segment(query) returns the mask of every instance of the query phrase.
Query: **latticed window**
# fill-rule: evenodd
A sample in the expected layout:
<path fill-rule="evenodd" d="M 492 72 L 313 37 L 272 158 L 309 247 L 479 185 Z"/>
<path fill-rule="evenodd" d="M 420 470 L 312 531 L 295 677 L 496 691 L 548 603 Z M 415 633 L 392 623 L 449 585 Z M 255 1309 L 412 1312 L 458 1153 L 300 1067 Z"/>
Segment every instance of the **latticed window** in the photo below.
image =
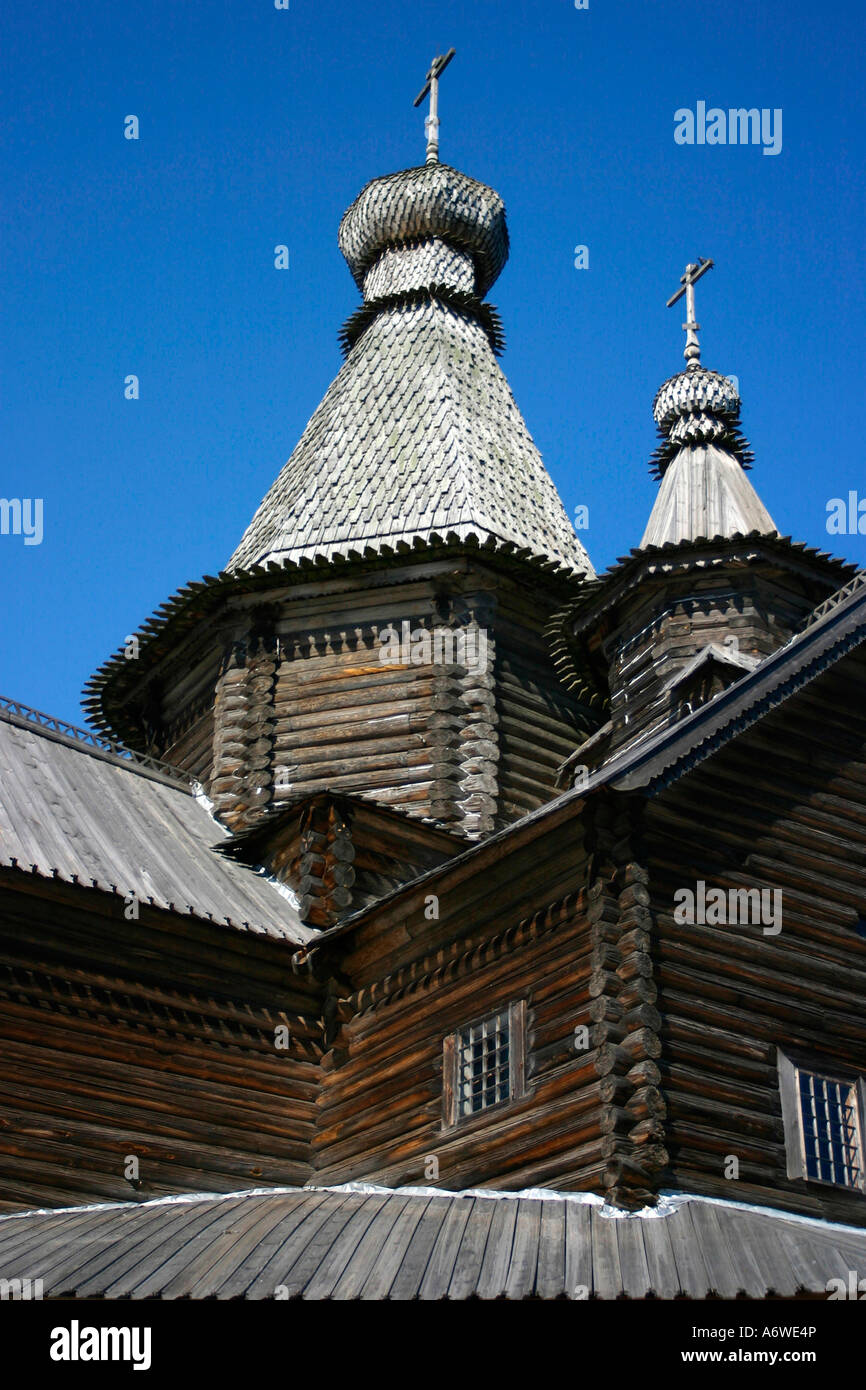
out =
<path fill-rule="evenodd" d="M 807 1177 L 851 1187 L 860 1187 L 862 1174 L 857 1085 L 835 1080 L 801 1069 L 798 1075 L 805 1162 Z"/>
<path fill-rule="evenodd" d="M 522 1001 L 458 1029 L 445 1040 L 444 1057 L 444 1118 L 446 1124 L 454 1124 L 524 1094 L 524 1006 Z"/>
<path fill-rule="evenodd" d="M 863 1191 L 866 1186 L 863 1167 L 864 1115 L 866 1111 L 866 1085 L 863 1078 L 840 1068 L 835 1076 L 826 1075 L 821 1065 L 797 1062 L 779 1053 L 779 1071 L 789 1177 L 797 1177 Z"/>

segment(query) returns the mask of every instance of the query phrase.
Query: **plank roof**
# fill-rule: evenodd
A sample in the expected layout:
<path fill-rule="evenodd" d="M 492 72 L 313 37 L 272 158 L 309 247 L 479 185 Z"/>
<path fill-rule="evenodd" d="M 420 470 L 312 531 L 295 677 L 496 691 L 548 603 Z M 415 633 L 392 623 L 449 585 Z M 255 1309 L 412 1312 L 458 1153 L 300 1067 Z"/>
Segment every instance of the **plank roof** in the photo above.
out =
<path fill-rule="evenodd" d="M 283 892 L 252 869 L 216 853 L 212 847 L 224 833 L 182 774 L 92 744 L 84 731 L 57 732 L 32 719 L 0 707 L 0 865 L 123 895 L 134 894 L 139 902 L 271 936 L 300 946 L 317 934 L 301 923 L 296 907 Z"/>
<path fill-rule="evenodd" d="M 42 1279 L 44 1298 L 159 1298 L 394 1300 L 684 1297 L 688 1298 L 826 1295 L 828 1281 L 866 1270 L 866 1230 L 737 1203 L 687 1196 L 663 1197 L 657 1207 L 637 1214 L 614 1211 L 592 1195 L 536 1190 L 522 1193 L 460 1192 L 350 1184 L 346 1187 L 262 1190 L 226 1195 L 204 1195 L 66 1210 L 14 1213 L 0 1218 L 0 1279 Z"/>
<path fill-rule="evenodd" d="M 641 549 L 702 538 L 730 537 L 752 533 L 777 534 L 776 526 L 738 459 L 730 452 L 711 442 L 681 447 L 665 471 L 640 545 Z"/>

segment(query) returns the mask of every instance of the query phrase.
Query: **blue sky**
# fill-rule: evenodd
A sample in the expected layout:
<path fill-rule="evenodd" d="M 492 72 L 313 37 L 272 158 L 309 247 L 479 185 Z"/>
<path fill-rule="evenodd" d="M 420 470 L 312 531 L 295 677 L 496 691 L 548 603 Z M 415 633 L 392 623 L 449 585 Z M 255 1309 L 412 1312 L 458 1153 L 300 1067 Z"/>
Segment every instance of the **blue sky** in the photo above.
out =
<path fill-rule="evenodd" d="M 591 526 L 581 535 L 598 569 L 639 541 L 656 489 L 646 466 L 655 441 L 650 402 L 660 382 L 682 367 L 682 307 L 664 308 L 687 261 L 710 255 L 717 265 L 697 288 L 704 363 L 740 379 L 744 430 L 757 455 L 752 478 L 782 532 L 866 564 L 866 536 L 826 534 L 827 499 L 866 488 L 859 420 L 864 372 L 862 51 L 865 25 L 860 4 L 769 0 L 697 7 L 685 0 L 593 0 L 581 11 L 569 0 L 357 3 L 293 0 L 286 12 L 267 0 L 66 0 L 4 9 L 0 135 L 3 313 L 0 353 L 0 496 L 44 499 L 43 543 L 0 535 L 0 581 L 5 598 L 0 693 L 79 721 L 83 681 L 180 584 L 221 569 L 340 365 L 336 333 L 359 299 L 335 240 L 340 215 L 370 177 L 424 161 L 423 113 L 411 107 L 432 56 L 454 45 L 458 54 L 441 83 L 441 158 L 496 187 L 506 202 L 513 254 L 491 296 L 506 326 L 505 373 L 568 509 L 588 505 Z M 674 111 L 697 104 L 783 110 L 783 149 L 774 157 L 755 146 L 676 145 Z M 274 245 L 289 246 L 290 269 L 274 269 Z M 127 374 L 139 375 L 140 400 L 123 398 Z M 124 139 L 124 117 L 139 116 L 140 139 Z M 574 269 L 575 245 L 589 246 L 589 270 Z"/>

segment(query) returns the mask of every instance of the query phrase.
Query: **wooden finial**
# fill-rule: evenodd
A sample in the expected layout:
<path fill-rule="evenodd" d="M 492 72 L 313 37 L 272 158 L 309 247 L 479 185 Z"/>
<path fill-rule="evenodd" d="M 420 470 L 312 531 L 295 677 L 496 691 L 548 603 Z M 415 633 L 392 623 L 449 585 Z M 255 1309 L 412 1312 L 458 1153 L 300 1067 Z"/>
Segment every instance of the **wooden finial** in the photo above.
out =
<path fill-rule="evenodd" d="M 682 287 L 667 302 L 666 307 L 672 307 L 685 293 L 687 309 L 687 321 L 682 326 L 687 335 L 684 353 L 689 369 L 700 365 L 700 347 L 697 334 L 701 326 L 696 322 L 695 311 L 694 285 L 700 277 L 713 267 L 714 263 L 712 259 L 699 258 L 698 263 L 689 263 L 680 281 Z"/>
<path fill-rule="evenodd" d="M 427 137 L 426 164 L 438 163 L 439 138 L 438 99 L 438 79 L 457 51 L 452 47 L 446 55 L 438 55 L 433 61 L 427 75 L 425 85 L 413 103 L 415 107 L 419 106 L 429 91 L 430 95 L 430 110 L 425 122 L 425 130 Z"/>

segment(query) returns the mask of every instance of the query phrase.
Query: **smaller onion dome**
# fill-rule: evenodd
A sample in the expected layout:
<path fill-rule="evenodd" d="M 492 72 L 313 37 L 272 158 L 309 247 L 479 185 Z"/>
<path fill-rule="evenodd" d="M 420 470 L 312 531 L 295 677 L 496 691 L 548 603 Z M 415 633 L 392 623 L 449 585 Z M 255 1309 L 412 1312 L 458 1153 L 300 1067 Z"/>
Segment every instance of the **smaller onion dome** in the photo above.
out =
<path fill-rule="evenodd" d="M 714 444 L 734 455 L 743 468 L 748 468 L 753 460 L 751 449 L 740 431 L 740 397 L 732 379 L 693 362 L 686 370 L 668 379 L 659 389 L 653 401 L 653 414 L 658 430 L 659 444 L 651 458 L 651 471 L 661 478 L 679 450 L 688 445 Z"/>

